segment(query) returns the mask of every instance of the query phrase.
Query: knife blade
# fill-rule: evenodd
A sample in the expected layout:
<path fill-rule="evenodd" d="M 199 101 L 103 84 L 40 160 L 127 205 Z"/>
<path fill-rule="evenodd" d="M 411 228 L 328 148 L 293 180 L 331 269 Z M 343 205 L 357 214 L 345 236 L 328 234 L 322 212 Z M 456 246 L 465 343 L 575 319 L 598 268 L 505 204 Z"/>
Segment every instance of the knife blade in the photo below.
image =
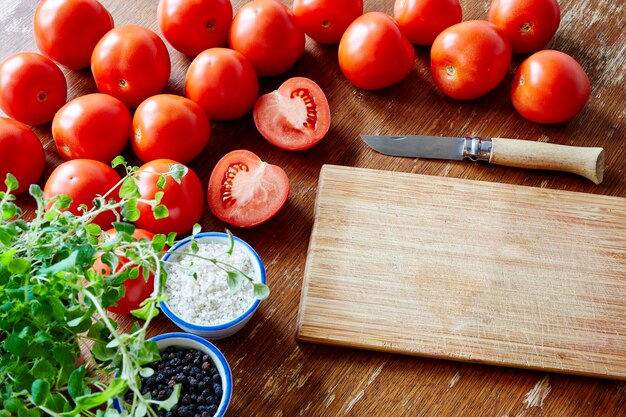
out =
<path fill-rule="evenodd" d="M 605 157 L 603 148 L 597 147 L 579 147 L 554 144 L 517 139 L 496 138 L 420 136 L 414 135 L 396 136 L 361 135 L 361 139 L 370 147 L 381 153 L 392 156 L 435 159 L 461 160 L 467 158 L 475 161 L 480 160 L 495 164 L 512 167 L 570 172 L 587 178 L 597 184 L 601 183 L 603 179 Z"/>

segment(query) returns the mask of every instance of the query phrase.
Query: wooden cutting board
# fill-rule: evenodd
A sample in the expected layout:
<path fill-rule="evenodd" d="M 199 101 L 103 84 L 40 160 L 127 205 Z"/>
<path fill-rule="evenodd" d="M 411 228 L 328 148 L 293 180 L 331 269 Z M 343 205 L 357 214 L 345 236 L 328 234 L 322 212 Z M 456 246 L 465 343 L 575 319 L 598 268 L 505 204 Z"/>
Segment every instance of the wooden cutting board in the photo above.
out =
<path fill-rule="evenodd" d="M 511 185 L 336 166 L 323 166 L 319 181 L 315 217 L 305 270 L 298 321 L 298 340 L 415 355 L 621 379 L 626 379 L 626 199 L 622 198 Z"/>

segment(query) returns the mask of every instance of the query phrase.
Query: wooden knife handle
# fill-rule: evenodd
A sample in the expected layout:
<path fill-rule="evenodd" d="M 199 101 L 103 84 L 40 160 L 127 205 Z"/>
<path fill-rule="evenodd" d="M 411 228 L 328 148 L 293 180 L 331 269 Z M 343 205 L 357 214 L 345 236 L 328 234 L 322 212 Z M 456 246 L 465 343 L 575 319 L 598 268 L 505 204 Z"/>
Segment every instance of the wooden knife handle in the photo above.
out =
<path fill-rule="evenodd" d="M 605 157 L 603 148 L 595 147 L 578 147 L 515 139 L 493 138 L 489 162 L 495 164 L 523 168 L 550 170 L 568 172 L 580 175 L 599 185 L 603 179 Z"/>

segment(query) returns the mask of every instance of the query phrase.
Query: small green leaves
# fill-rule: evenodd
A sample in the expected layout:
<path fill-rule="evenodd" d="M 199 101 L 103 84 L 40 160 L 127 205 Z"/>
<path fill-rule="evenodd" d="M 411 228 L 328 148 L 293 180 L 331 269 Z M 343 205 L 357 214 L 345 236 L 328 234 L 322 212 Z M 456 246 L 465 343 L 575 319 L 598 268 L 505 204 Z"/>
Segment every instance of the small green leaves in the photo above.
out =
<path fill-rule="evenodd" d="M 119 193 L 120 198 L 124 199 L 139 198 L 141 197 L 137 184 L 136 178 L 129 176 L 124 179 L 120 188 Z"/>
<path fill-rule="evenodd" d="M 68 391 L 71 397 L 74 399 L 85 394 L 83 386 L 83 381 L 86 373 L 86 369 L 84 365 L 81 365 L 80 367 L 74 370 L 71 374 L 69 378 L 68 385 Z"/>
<path fill-rule="evenodd" d="M 227 284 L 229 288 L 229 290 L 233 293 L 239 290 L 241 287 L 243 283 L 245 278 L 240 272 L 236 271 L 227 271 Z"/>
<path fill-rule="evenodd" d="M 14 191 L 18 189 L 19 184 L 15 176 L 10 173 L 7 173 L 5 181 L 5 185 L 7 186 L 8 191 Z"/>
<path fill-rule="evenodd" d="M 167 244 L 169 247 L 173 247 L 175 244 L 175 242 L 177 235 L 175 232 L 170 232 L 167 236 Z"/>
<path fill-rule="evenodd" d="M 89 235 L 94 236 L 98 236 L 100 235 L 102 231 L 100 226 L 94 223 L 90 223 L 86 225 L 85 224 L 85 229 Z"/>
<path fill-rule="evenodd" d="M 9 272 L 16 275 L 23 274 L 28 271 L 31 265 L 30 261 L 24 258 L 13 258 L 9 263 L 7 268 Z"/>
<path fill-rule="evenodd" d="M 88 410 L 99 406 L 111 398 L 120 396 L 125 392 L 128 387 L 128 385 L 126 381 L 120 378 L 115 378 L 110 383 L 106 390 L 88 395 L 81 396 L 75 399 L 77 408 L 84 410 Z"/>
<path fill-rule="evenodd" d="M 33 404 L 41 406 L 44 405 L 50 397 L 50 385 L 48 381 L 38 379 L 33 382 L 31 388 L 31 392 Z"/>
<path fill-rule="evenodd" d="M 270 293 L 269 287 L 267 285 L 260 283 L 254 283 L 253 285 L 254 295 L 256 299 L 261 300 L 262 300 L 268 297 Z"/>
<path fill-rule="evenodd" d="M 200 233 L 202 228 L 200 224 L 197 223 L 193 225 L 192 231 L 192 235 L 195 236 L 199 233 Z"/>
<path fill-rule="evenodd" d="M 155 370 L 149 367 L 144 367 L 139 370 L 140 377 L 147 378 L 153 375 Z"/>
<path fill-rule="evenodd" d="M 155 234 L 152 240 L 152 247 L 155 252 L 162 252 L 165 246 L 166 242 L 166 236 L 163 234 Z"/>
<path fill-rule="evenodd" d="M 128 235 L 132 235 L 135 231 L 136 229 L 135 225 L 129 223 L 123 222 L 115 222 L 112 224 L 115 230 L 119 233 L 124 233 Z"/>
<path fill-rule="evenodd" d="M 164 408 L 165 410 L 170 411 L 173 406 L 177 404 L 179 399 L 181 388 L 181 383 L 174 385 L 173 391 L 169 398 L 166 400 L 158 403 L 160 407 Z"/>
<path fill-rule="evenodd" d="M 159 176 L 159 177 L 156 184 L 157 188 L 162 189 L 164 189 L 166 184 L 167 176 L 164 174 L 163 174 Z"/>
<path fill-rule="evenodd" d="M 129 222 L 133 222 L 139 219 L 140 215 L 138 208 L 138 202 L 136 198 L 131 198 L 124 203 L 122 207 L 122 211 L 121 212 L 123 217 Z"/>
<path fill-rule="evenodd" d="M 183 177 L 187 174 L 188 170 L 188 168 L 183 165 L 179 164 L 174 164 L 176 165 L 170 165 L 170 173 L 172 177 L 176 182 L 180 184 Z"/>
<path fill-rule="evenodd" d="M 159 191 L 155 193 L 154 198 L 154 203 L 157 205 L 159 205 L 161 202 L 164 195 L 164 193 L 163 191 Z"/>
<path fill-rule="evenodd" d="M 160 204 L 156 205 L 153 209 L 153 214 L 155 219 L 160 219 L 167 218 L 169 215 L 169 210 L 164 205 Z"/>
<path fill-rule="evenodd" d="M 227 250 L 227 254 L 230 255 L 232 255 L 234 248 L 234 239 L 233 234 L 229 231 L 231 230 L 226 229 L 226 232 L 228 236 L 229 240 L 229 246 Z"/>
<path fill-rule="evenodd" d="M 142 320 L 146 320 L 150 319 L 150 320 L 155 317 L 159 314 L 158 309 L 154 308 L 153 307 L 152 309 L 150 305 L 144 305 L 144 306 L 137 309 L 131 311 L 131 314 L 135 317 Z"/>
<path fill-rule="evenodd" d="M 43 192 L 39 186 L 40 185 L 35 184 L 31 184 L 29 188 L 29 194 L 36 199 L 39 200 L 43 199 Z"/>
<path fill-rule="evenodd" d="M 114 168 L 121 165 L 124 166 L 128 166 L 124 157 L 120 155 L 118 155 L 112 160 L 111 165 Z"/>

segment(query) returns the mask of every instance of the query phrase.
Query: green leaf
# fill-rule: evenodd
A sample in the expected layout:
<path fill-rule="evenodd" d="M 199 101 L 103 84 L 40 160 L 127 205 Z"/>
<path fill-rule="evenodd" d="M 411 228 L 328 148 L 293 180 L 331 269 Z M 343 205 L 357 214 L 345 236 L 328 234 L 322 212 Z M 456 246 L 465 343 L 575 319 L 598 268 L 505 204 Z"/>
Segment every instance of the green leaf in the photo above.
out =
<path fill-rule="evenodd" d="M 229 288 L 229 290 L 233 293 L 239 290 L 243 282 L 243 277 L 240 272 L 232 271 L 228 271 L 227 274 L 227 284 Z"/>
<path fill-rule="evenodd" d="M 70 410 L 69 404 L 67 400 L 63 395 L 59 393 L 54 393 L 45 404 L 47 408 L 59 413 L 66 412 Z"/>
<path fill-rule="evenodd" d="M 53 356 L 61 365 L 70 366 L 74 367 L 76 361 L 74 357 L 71 352 L 66 348 L 62 346 L 58 345 L 53 348 Z"/>
<path fill-rule="evenodd" d="M 124 218 L 130 222 L 133 222 L 139 219 L 140 215 L 138 208 L 138 202 L 136 198 L 131 198 L 123 204 L 122 208 L 121 213 Z"/>
<path fill-rule="evenodd" d="M 147 408 L 145 404 L 146 403 L 139 403 L 137 406 L 136 411 L 135 409 L 134 417 L 144 417 L 147 413 Z"/>
<path fill-rule="evenodd" d="M 152 247 L 155 252 L 159 252 L 163 251 L 164 248 L 166 243 L 166 236 L 163 234 L 156 234 L 152 239 Z"/>
<path fill-rule="evenodd" d="M 254 283 L 253 285 L 254 295 L 258 300 L 262 300 L 266 298 L 270 295 L 270 291 L 268 286 L 264 284 L 260 283 Z"/>
<path fill-rule="evenodd" d="M 126 161 L 124 157 L 120 155 L 118 155 L 112 160 L 111 165 L 114 168 L 121 165 L 126 166 Z"/>
<path fill-rule="evenodd" d="M 31 263 L 27 259 L 23 258 L 14 258 L 9 262 L 8 269 L 10 273 L 14 274 L 19 275 L 24 273 L 29 270 Z"/>
<path fill-rule="evenodd" d="M 152 314 L 150 314 L 150 305 L 146 304 L 138 309 L 133 310 L 132 309 L 131 314 L 135 317 L 142 320 L 146 320 L 151 319 L 157 316 L 159 313 L 157 308 L 153 308 L 152 310 Z"/>
<path fill-rule="evenodd" d="M 193 226 L 192 231 L 192 235 L 194 236 L 201 232 L 202 227 L 201 226 L 200 224 L 196 223 Z"/>
<path fill-rule="evenodd" d="M 167 236 L 167 244 L 169 247 L 173 247 L 175 244 L 175 242 L 177 235 L 175 232 L 170 232 Z"/>
<path fill-rule="evenodd" d="M 36 379 L 33 383 L 31 387 L 32 402 L 36 405 L 40 406 L 46 403 L 50 397 L 50 386 L 49 382 L 40 379 Z"/>
<path fill-rule="evenodd" d="M 169 216 L 169 211 L 165 205 L 159 204 L 153 208 L 153 214 L 155 219 L 159 219 L 166 218 Z"/>
<path fill-rule="evenodd" d="M 2 218 L 5 220 L 9 220 L 16 216 L 21 210 L 13 203 L 7 202 L 2 206 Z"/>
<path fill-rule="evenodd" d="M 18 334 L 13 333 L 8 337 L 4 343 L 4 349 L 8 352 L 13 354 L 19 357 L 24 357 L 27 353 L 28 347 L 28 343 L 24 339 L 20 338 Z"/>
<path fill-rule="evenodd" d="M 198 244 L 196 239 L 192 238 L 191 242 L 190 243 L 191 249 L 194 254 L 196 254 L 199 250 Z"/>
<path fill-rule="evenodd" d="M 75 327 L 81 324 L 81 322 L 87 317 L 83 316 L 81 316 L 67 322 L 67 326 L 70 327 Z"/>
<path fill-rule="evenodd" d="M 172 407 L 178 403 L 181 389 L 181 383 L 174 385 L 172 393 L 168 399 L 164 401 L 158 402 L 158 405 L 168 411 L 170 411 Z"/>
<path fill-rule="evenodd" d="M 102 362 L 108 361 L 114 358 L 116 353 L 115 349 L 109 349 L 105 347 L 105 343 L 99 342 L 93 344 L 91 351 L 94 358 Z"/>
<path fill-rule="evenodd" d="M 113 339 L 107 343 L 106 348 L 114 348 L 119 346 L 120 344 L 120 343 L 119 339 L 115 339 L 115 338 Z"/>
<path fill-rule="evenodd" d="M 183 177 L 187 174 L 188 170 L 188 168 L 183 165 L 179 164 L 173 164 L 175 165 L 170 165 L 170 173 L 172 177 L 176 182 L 180 184 Z"/>
<path fill-rule="evenodd" d="M 165 187 L 167 178 L 165 174 L 161 174 L 163 175 L 160 175 L 156 184 L 157 188 L 162 189 L 166 188 Z"/>
<path fill-rule="evenodd" d="M 44 379 L 46 380 L 54 378 L 57 375 L 58 369 L 51 364 L 50 361 L 44 359 L 40 359 L 33 367 L 30 371 L 35 378 Z"/>
<path fill-rule="evenodd" d="M 136 178 L 131 176 L 127 176 L 122 183 L 120 188 L 119 193 L 120 198 L 126 199 L 135 198 L 140 198 L 141 196 L 137 184 Z"/>
<path fill-rule="evenodd" d="M 5 183 L 9 191 L 13 191 L 17 189 L 19 185 L 19 184 L 16 178 L 13 174 L 9 173 L 7 173 L 5 181 Z"/>
<path fill-rule="evenodd" d="M 88 410 L 99 406 L 105 403 L 108 399 L 120 396 L 125 392 L 128 387 L 127 383 L 125 380 L 118 378 L 114 378 L 104 391 L 82 396 L 76 398 L 75 400 L 77 408 L 84 410 Z"/>
<path fill-rule="evenodd" d="M 8 267 L 9 264 L 17 250 L 15 247 L 11 249 L 4 252 L 0 254 L 0 264 L 1 264 Z"/>
<path fill-rule="evenodd" d="M 119 233 L 124 233 L 130 235 L 132 235 L 135 231 L 136 227 L 132 224 L 124 222 L 114 222 L 112 224 L 115 230 Z"/>
<path fill-rule="evenodd" d="M 232 255 L 234 248 L 234 237 L 230 230 L 226 229 L 226 232 L 228 236 L 229 240 L 229 247 L 227 251 L 228 256 L 229 255 Z"/>
<path fill-rule="evenodd" d="M 29 188 L 29 194 L 36 199 L 41 200 L 39 199 L 43 199 L 43 192 L 39 186 L 40 185 L 35 184 L 31 184 Z"/>
<path fill-rule="evenodd" d="M 86 369 L 84 365 L 81 365 L 80 367 L 74 370 L 71 374 L 69 378 L 68 385 L 68 391 L 71 397 L 74 399 L 84 394 L 84 390 L 83 383 L 86 372 Z"/>
<path fill-rule="evenodd" d="M 155 373 L 154 369 L 153 369 L 149 367 L 144 367 L 139 370 L 140 377 L 147 378 L 151 376 Z"/>
<path fill-rule="evenodd" d="M 100 226 L 94 223 L 90 223 L 86 225 L 85 224 L 85 229 L 89 235 L 94 236 L 98 236 L 101 234 L 102 230 Z"/>
<path fill-rule="evenodd" d="M 156 205 L 160 204 L 164 195 L 164 193 L 163 191 L 159 191 L 155 193 L 154 197 L 154 201 Z"/>
<path fill-rule="evenodd" d="M 119 264 L 119 257 L 113 253 L 111 252 L 106 252 L 102 254 L 100 258 L 102 262 L 110 268 L 110 271 L 115 271 L 117 268 Z M 98 273 L 102 273 L 102 271 L 97 271 Z"/>
<path fill-rule="evenodd" d="M 3 245 L 7 246 L 11 245 L 14 235 L 8 228 L 4 226 L 0 226 L 0 241 Z"/>
<path fill-rule="evenodd" d="M 61 194 L 54 197 L 55 203 L 54 207 L 59 210 L 63 210 L 68 208 L 70 205 L 72 201 L 72 199 L 68 196 L 64 194 Z"/>
<path fill-rule="evenodd" d="M 61 271 L 69 271 L 76 266 L 79 253 L 78 250 L 75 250 L 66 258 L 46 268 L 41 269 L 38 273 L 39 275 L 54 274 Z"/>

